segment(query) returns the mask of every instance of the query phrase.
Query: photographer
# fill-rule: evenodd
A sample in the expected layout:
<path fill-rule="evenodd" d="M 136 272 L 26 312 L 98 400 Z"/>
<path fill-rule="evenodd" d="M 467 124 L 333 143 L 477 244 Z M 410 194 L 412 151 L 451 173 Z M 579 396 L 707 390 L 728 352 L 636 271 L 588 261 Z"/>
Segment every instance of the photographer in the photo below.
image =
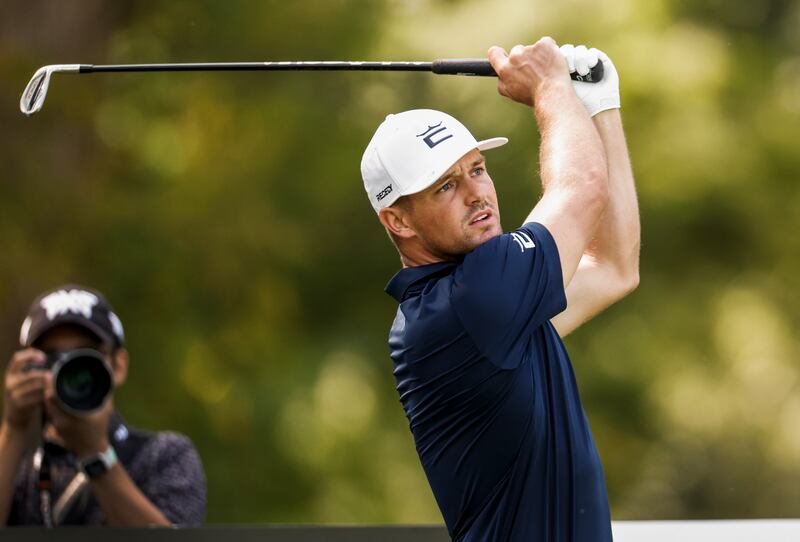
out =
<path fill-rule="evenodd" d="M 10 525 L 75 525 L 145 526 L 198 525 L 204 520 L 206 494 L 205 479 L 199 456 L 188 438 L 172 432 L 147 433 L 128 426 L 113 408 L 113 392 L 126 381 L 128 362 L 122 325 L 101 293 L 69 284 L 40 295 L 32 305 L 19 333 L 22 349 L 14 353 L 6 369 L 2 421 L 0 425 L 0 523 Z M 41 444 L 34 450 L 28 450 L 28 435 L 41 423 Z"/>

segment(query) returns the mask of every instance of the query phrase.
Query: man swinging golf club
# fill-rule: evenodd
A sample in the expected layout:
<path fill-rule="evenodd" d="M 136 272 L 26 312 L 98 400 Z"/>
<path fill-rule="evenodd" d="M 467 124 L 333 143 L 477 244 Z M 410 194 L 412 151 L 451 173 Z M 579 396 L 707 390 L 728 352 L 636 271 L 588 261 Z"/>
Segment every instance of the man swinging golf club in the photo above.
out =
<path fill-rule="evenodd" d="M 618 75 L 610 59 L 600 51 L 567 45 L 558 48 L 553 40 L 545 37 L 533 45 L 489 49 L 489 59 L 499 78 L 499 93 L 533 109 L 540 134 L 540 175 L 544 193 L 519 229 L 502 233 L 497 197 L 481 151 L 505 144 L 505 137 L 477 141 L 460 122 L 443 112 L 417 109 L 386 117 L 367 147 L 360 165 L 365 187 L 376 213 L 399 251 L 403 267 L 385 288 L 400 304 L 388 338 L 397 386 L 421 462 L 452 538 L 458 541 L 611 541 L 610 513 L 602 467 L 581 402 L 571 364 L 561 338 L 633 290 L 638 285 L 639 224 L 634 183 L 621 124 Z M 570 81 L 570 72 L 586 73 L 601 59 L 606 67 L 603 80 L 593 84 Z"/>

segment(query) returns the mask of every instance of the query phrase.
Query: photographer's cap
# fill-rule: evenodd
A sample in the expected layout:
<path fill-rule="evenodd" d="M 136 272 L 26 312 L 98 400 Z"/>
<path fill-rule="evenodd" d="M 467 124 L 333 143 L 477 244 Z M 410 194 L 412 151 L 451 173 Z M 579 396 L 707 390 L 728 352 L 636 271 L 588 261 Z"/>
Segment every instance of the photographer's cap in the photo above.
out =
<path fill-rule="evenodd" d="M 71 324 L 83 327 L 99 337 L 103 343 L 116 347 L 124 345 L 124 332 L 122 324 L 103 295 L 97 291 L 77 285 L 65 285 L 43 293 L 34 300 L 22 325 L 20 332 L 20 345 L 28 348 L 47 331 L 61 324 Z"/>
<path fill-rule="evenodd" d="M 488 150 L 507 143 L 507 138 L 499 137 L 478 141 L 461 122 L 446 113 L 428 109 L 418 109 L 388 115 L 375 132 L 362 157 L 361 170 L 365 188 L 375 212 L 391 205 L 400 197 L 420 192 L 429 187 L 460 159 L 473 149 Z"/>

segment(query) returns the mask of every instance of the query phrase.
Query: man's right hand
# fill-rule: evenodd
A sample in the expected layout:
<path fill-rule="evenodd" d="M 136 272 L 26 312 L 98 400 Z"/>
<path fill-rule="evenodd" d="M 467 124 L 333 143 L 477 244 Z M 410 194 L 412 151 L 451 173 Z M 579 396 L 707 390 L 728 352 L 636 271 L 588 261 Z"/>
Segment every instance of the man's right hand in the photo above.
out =
<path fill-rule="evenodd" d="M 568 70 L 563 55 L 553 39 L 549 37 L 544 37 L 531 46 L 515 45 L 508 54 L 503 48 L 494 46 L 489 49 L 488 56 L 490 62 L 498 75 L 498 93 L 520 103 L 531 106 L 540 92 L 552 84 L 560 84 L 569 87 L 571 82 Z"/>
<path fill-rule="evenodd" d="M 27 430 L 37 409 L 43 402 L 45 394 L 46 376 L 44 370 L 29 370 L 30 365 L 38 365 L 44 367 L 47 358 L 42 351 L 32 348 L 16 351 L 12 357 L 5 373 L 4 388 L 3 423 L 10 429 L 23 432 Z"/>

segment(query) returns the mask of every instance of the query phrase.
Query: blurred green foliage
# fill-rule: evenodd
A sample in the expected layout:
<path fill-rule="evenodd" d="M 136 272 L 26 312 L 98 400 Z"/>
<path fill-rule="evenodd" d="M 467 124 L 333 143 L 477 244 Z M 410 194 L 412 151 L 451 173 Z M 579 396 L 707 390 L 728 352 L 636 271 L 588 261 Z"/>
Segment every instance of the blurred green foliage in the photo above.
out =
<path fill-rule="evenodd" d="M 526 0 L 395 0 L 80 2 L 7 0 L 0 9 L 0 352 L 6 359 L 16 347 L 17 328 L 31 299 L 43 289 L 74 280 L 105 291 L 126 324 L 132 363 L 129 381 L 117 396 L 117 406 L 134 426 L 183 431 L 195 441 L 205 462 L 209 486 L 209 522 L 437 522 L 441 519 L 422 472 L 396 395 L 385 339 L 396 306 L 381 289 L 400 264 L 363 194 L 359 170 L 361 152 L 385 113 L 415 107 L 437 107 L 460 117 L 478 136 L 509 135 L 511 144 L 488 155 L 508 229 L 520 222 L 537 198 L 537 134 L 530 112 L 497 96 L 493 81 L 417 74 L 301 73 L 128 74 L 54 77 L 44 111 L 29 119 L 19 114 L 16 101 L 32 72 L 41 64 L 318 59 L 420 59 L 483 55 L 490 44 L 510 46 L 552 34 L 559 42 L 590 43 L 610 53 L 621 75 L 624 117 L 639 188 L 643 227 L 641 288 L 567 340 L 605 469 L 615 519 L 800 516 L 800 202 L 800 1 L 569 0 L 556 3 Z"/>

